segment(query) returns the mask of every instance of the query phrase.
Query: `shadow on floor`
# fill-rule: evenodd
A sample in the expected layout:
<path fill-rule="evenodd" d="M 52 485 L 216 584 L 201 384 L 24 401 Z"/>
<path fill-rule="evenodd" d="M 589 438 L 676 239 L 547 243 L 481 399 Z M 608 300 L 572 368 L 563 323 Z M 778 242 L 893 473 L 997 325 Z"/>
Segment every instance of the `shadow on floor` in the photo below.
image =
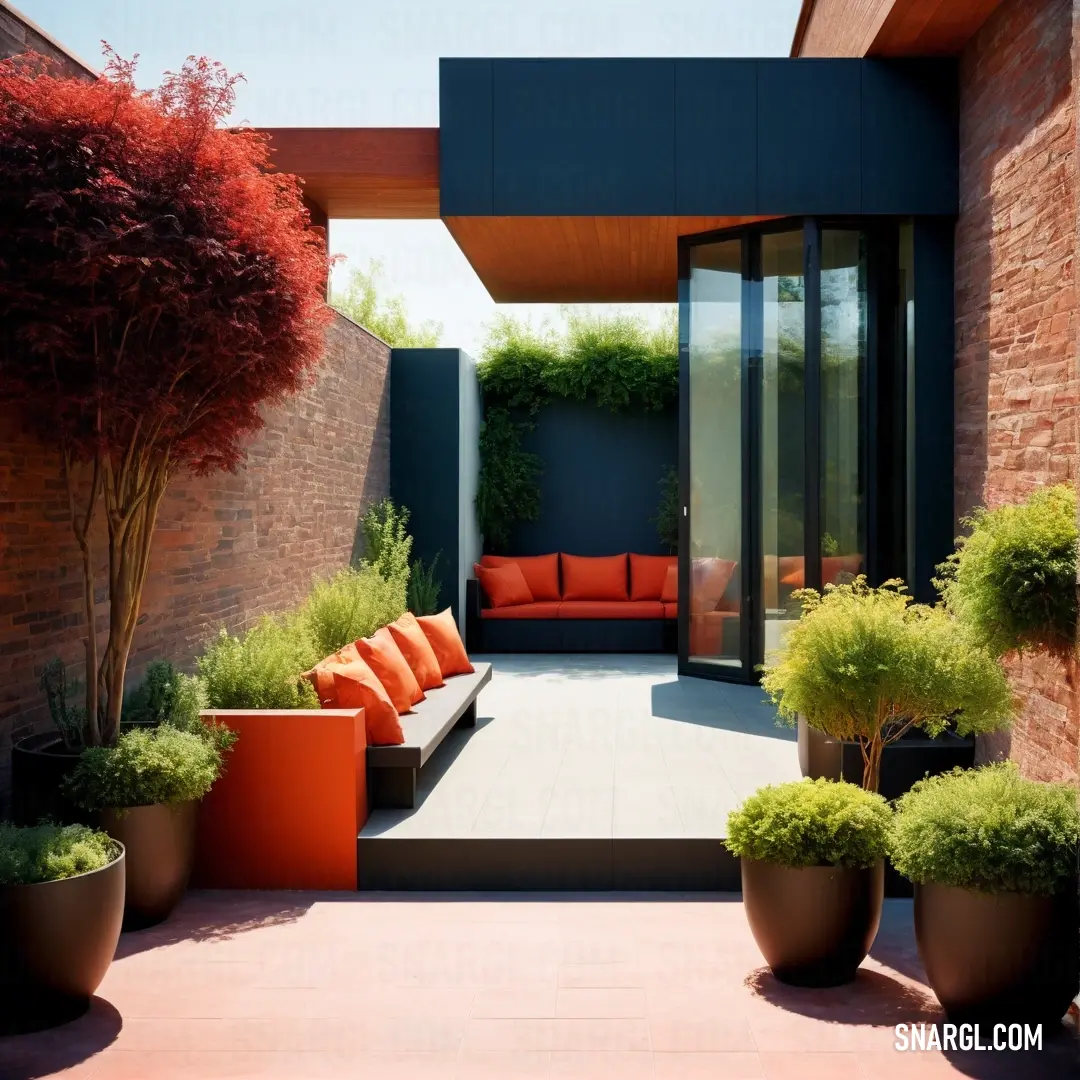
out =
<path fill-rule="evenodd" d="M 691 676 L 653 685 L 651 711 L 654 716 L 697 725 L 791 742 L 798 738 L 795 729 L 778 724 L 775 710 L 758 687 L 724 686 Z"/>
<path fill-rule="evenodd" d="M 114 1044 L 124 1024 L 117 1009 L 103 998 L 93 997 L 87 1012 L 65 1025 L 26 1035 L 3 1038 L 0 1048 L 0 1075 L 6 1080 L 34 1080 L 71 1069 Z"/>
<path fill-rule="evenodd" d="M 152 949 L 184 942 L 210 942 L 227 940 L 250 931 L 296 922 L 306 915 L 315 901 L 312 894 L 300 892 L 255 892 L 224 890 L 194 890 L 189 892 L 179 906 L 167 920 L 153 927 L 122 933 L 116 954 L 117 960 Z M 223 898 L 229 901 L 227 908 L 222 903 Z"/>

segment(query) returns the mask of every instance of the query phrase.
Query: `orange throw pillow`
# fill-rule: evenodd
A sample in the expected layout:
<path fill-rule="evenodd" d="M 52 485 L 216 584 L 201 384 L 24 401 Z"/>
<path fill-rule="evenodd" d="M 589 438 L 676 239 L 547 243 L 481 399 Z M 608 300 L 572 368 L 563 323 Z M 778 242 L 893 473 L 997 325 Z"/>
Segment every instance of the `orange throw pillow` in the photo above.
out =
<path fill-rule="evenodd" d="M 660 596 L 661 601 L 665 603 L 677 603 L 678 597 L 678 568 L 677 564 L 670 565 L 666 572 Z"/>
<path fill-rule="evenodd" d="M 389 629 L 383 626 L 372 637 L 358 640 L 355 645 L 361 659 L 367 663 L 385 689 L 398 714 L 409 712 L 412 706 L 423 700 L 425 695 Z"/>
<path fill-rule="evenodd" d="M 353 643 L 349 643 L 340 650 L 321 661 L 301 676 L 311 682 L 318 696 L 322 708 L 338 708 L 332 672 L 334 667 L 341 667 L 360 659 L 358 651 Z"/>
<path fill-rule="evenodd" d="M 423 691 L 441 687 L 444 683 L 437 658 L 426 636 L 411 612 L 407 612 L 387 627 Z"/>
<path fill-rule="evenodd" d="M 448 608 L 438 614 L 418 617 L 417 621 L 427 638 L 438 660 L 441 673 L 444 678 L 460 674 L 469 674 L 475 670 L 468 657 L 450 608 Z"/>
<path fill-rule="evenodd" d="M 557 601 L 561 599 L 559 584 L 559 557 L 557 552 L 548 555 L 521 557 L 516 558 L 492 555 L 483 555 L 479 564 L 486 568 L 496 568 L 511 564 L 515 564 L 519 566 L 528 585 L 534 601 Z"/>
<path fill-rule="evenodd" d="M 369 666 L 361 659 L 341 667 L 332 668 L 332 676 L 335 687 L 335 694 L 340 708 L 363 708 L 368 746 L 390 745 L 399 745 L 405 742 L 397 710 L 382 684 Z"/>
<path fill-rule="evenodd" d="M 493 608 L 507 607 L 534 602 L 534 598 L 521 569 L 516 563 L 509 563 L 504 566 L 496 568 L 487 568 L 479 564 L 474 564 L 474 571 Z"/>
<path fill-rule="evenodd" d="M 676 566 L 676 557 L 672 555 L 644 555 L 631 553 L 629 557 L 630 563 L 630 600 L 660 600 L 669 567 Z"/>
<path fill-rule="evenodd" d="M 602 557 L 584 557 L 565 554 L 561 555 L 563 572 L 563 601 L 583 600 L 624 601 L 629 599 L 627 583 L 627 554 Z"/>
<path fill-rule="evenodd" d="M 700 557 L 692 560 L 691 569 L 691 610 L 695 612 L 708 612 L 717 610 L 730 583 L 737 565 L 736 561 L 715 557 Z"/>

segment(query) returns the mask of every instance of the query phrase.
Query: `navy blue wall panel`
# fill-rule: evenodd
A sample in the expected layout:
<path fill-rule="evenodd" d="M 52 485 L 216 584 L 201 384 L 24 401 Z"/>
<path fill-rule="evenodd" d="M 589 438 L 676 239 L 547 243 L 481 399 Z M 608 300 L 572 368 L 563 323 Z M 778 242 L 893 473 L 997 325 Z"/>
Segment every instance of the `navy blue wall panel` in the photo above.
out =
<path fill-rule="evenodd" d="M 915 566 L 911 569 L 913 594 L 918 601 L 932 601 L 937 596 L 931 582 L 937 567 L 952 550 L 955 533 L 953 494 L 954 374 L 954 334 L 955 330 L 953 288 L 954 226 L 951 218 L 917 218 L 914 223 L 914 310 L 915 352 L 913 381 L 915 424 L 913 453 L 914 483 L 914 521 L 908 523 L 915 535 Z"/>
<path fill-rule="evenodd" d="M 511 536 L 510 553 L 529 555 L 556 551 L 593 556 L 625 552 L 666 553 L 649 518 L 655 517 L 660 494 L 658 483 L 668 469 L 676 465 L 678 458 L 677 409 L 659 412 L 629 411 L 614 414 L 591 403 L 559 400 L 548 404 L 536 416 L 536 429 L 523 440 L 525 448 L 540 455 L 544 463 L 539 521 L 519 524 Z"/>
<path fill-rule="evenodd" d="M 494 60 L 494 214 L 551 215 L 618 215 L 673 214 L 675 206 L 674 153 L 674 61 L 603 59 L 584 62 L 569 60 Z"/>
<path fill-rule="evenodd" d="M 956 213 L 958 205 L 959 164 L 957 67 L 952 59 L 883 60 L 862 61 L 862 213 L 931 215 Z"/>
<path fill-rule="evenodd" d="M 861 212 L 861 85 L 859 61 L 819 59 L 798 60 L 758 60 L 758 212 L 769 214 L 856 214 Z"/>
<path fill-rule="evenodd" d="M 724 207 L 723 214 L 750 215 L 758 213 L 757 185 L 758 181 L 757 143 L 758 131 L 756 60 L 732 60 L 721 63 L 711 60 L 685 60 L 675 64 L 676 154 L 676 215 L 709 215 L 718 213 L 717 207 Z"/>
<path fill-rule="evenodd" d="M 392 349 L 390 372 L 390 489 L 393 500 L 411 511 L 409 530 L 414 538 L 413 557 L 428 561 L 440 553 L 438 568 L 442 581 L 440 603 L 458 609 L 459 480 L 458 469 L 460 352 L 456 349 Z"/>
<path fill-rule="evenodd" d="M 489 215 L 493 213 L 492 103 L 492 61 L 484 59 L 440 60 L 440 213 L 442 217 L 452 216 Z"/>

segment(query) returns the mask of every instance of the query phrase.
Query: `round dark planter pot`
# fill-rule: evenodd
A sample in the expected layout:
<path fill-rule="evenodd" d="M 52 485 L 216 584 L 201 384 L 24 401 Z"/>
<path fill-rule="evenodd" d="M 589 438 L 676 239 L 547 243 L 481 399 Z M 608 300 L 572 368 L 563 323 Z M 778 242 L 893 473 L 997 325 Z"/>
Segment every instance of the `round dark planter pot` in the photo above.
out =
<path fill-rule="evenodd" d="M 1080 909 L 1075 882 L 1060 893 L 1049 897 L 1015 893 L 992 893 L 935 884 L 915 885 L 914 916 L 918 949 L 931 987 L 950 1019 L 958 1022 L 1058 1024 L 1080 987 L 1080 956 L 1076 947 L 1080 927 Z"/>
<path fill-rule="evenodd" d="M 192 868 L 199 802 L 191 801 L 172 805 L 162 804 L 102 811 L 100 825 L 112 836 L 124 844 L 127 853 L 126 898 L 123 926 L 125 931 L 145 928 L 166 919 L 183 896 Z"/>
<path fill-rule="evenodd" d="M 743 857 L 741 864 L 743 902 L 749 924 L 756 942 L 777 980 L 790 984 L 819 987 L 832 986 L 851 981 L 868 952 L 879 927 L 883 902 L 884 870 L 882 861 L 868 869 L 849 869 L 830 866 L 791 868 Z"/>
<path fill-rule="evenodd" d="M 18 741 L 12 748 L 12 816 L 15 824 L 22 826 L 35 825 L 45 817 L 61 824 L 81 823 L 92 824 L 95 815 L 78 807 L 61 793 L 61 783 L 73 770 L 79 761 L 80 751 L 67 751 L 61 737 L 53 731 L 29 736 Z"/>
<path fill-rule="evenodd" d="M 112 962 L 121 930 L 125 892 L 125 858 L 124 853 L 103 869 L 56 881 L 35 884 L 0 886 L 0 994 L 7 1003 L 0 1018 L 0 1032 L 13 1033 L 30 1031 L 65 1023 L 84 1012 Z"/>

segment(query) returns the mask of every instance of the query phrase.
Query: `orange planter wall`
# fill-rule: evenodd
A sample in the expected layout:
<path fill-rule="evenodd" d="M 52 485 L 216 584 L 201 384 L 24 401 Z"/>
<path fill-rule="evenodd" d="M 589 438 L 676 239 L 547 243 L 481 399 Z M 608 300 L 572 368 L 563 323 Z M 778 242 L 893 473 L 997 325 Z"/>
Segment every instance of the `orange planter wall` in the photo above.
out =
<path fill-rule="evenodd" d="M 202 803 L 192 884 L 202 888 L 357 889 L 357 836 L 367 817 L 365 721 L 363 710 L 326 710 L 282 711 L 214 711 L 203 713 L 204 719 L 216 718 L 240 734 L 228 758 L 226 771 Z"/>

